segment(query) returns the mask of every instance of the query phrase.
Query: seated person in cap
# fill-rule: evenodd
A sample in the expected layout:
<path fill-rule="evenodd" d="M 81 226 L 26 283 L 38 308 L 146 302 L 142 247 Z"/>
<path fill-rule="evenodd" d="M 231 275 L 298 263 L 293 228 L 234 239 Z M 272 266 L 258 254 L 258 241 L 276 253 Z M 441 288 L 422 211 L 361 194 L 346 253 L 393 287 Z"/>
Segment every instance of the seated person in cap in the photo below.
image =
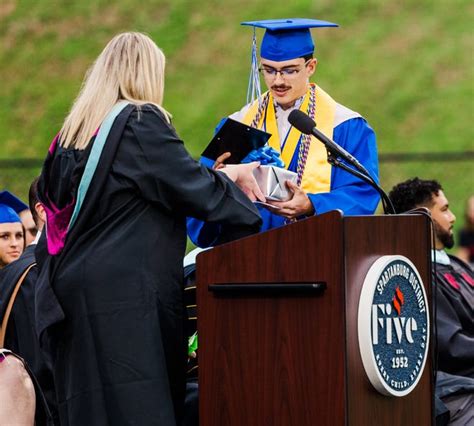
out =
<path fill-rule="evenodd" d="M 0 270 L 10 263 L 18 259 L 24 250 L 24 233 L 22 224 L 20 218 L 14 209 L 10 204 L 5 204 L 10 201 L 3 199 L 4 203 L 0 203 Z"/>
<path fill-rule="evenodd" d="M 23 361 L 12 355 L 9 350 L 3 348 L 3 340 L 0 345 L 0 424 L 34 424 L 35 394 L 34 388 Z M 24 250 L 24 233 L 21 220 L 17 213 L 18 209 L 23 210 L 23 203 L 7 191 L 3 191 L 0 195 L 0 302 L 6 302 L 6 295 L 3 278 L 3 274 L 7 266 L 18 259 Z M 0 316 L 0 325 L 5 312 L 1 311 Z"/>
<path fill-rule="evenodd" d="M 25 238 L 25 246 L 29 245 L 35 238 L 38 230 L 30 210 L 26 204 L 14 195 L 8 191 L 2 191 L 0 194 L 0 204 L 6 204 L 13 208 L 16 212 L 20 218 L 22 224 L 24 228 Z"/>
<path fill-rule="evenodd" d="M 314 56 L 314 44 L 309 29 L 313 27 L 334 27 L 338 25 L 327 22 L 305 19 L 284 19 L 253 22 L 246 22 L 242 24 L 266 29 L 260 49 L 260 67 L 257 69 L 257 55 L 254 47 L 253 54 L 253 67 L 248 94 L 257 93 L 257 98 L 229 117 L 272 134 L 268 145 L 280 154 L 286 168 L 298 174 L 298 185 L 286 182 L 293 195 L 288 202 L 269 202 L 278 208 L 259 208 L 264 222 L 261 231 L 284 225 L 288 219 L 296 219 L 339 209 L 347 215 L 373 214 L 379 202 L 379 195 L 370 185 L 347 172 L 328 163 L 325 146 L 315 138 L 303 134 L 290 125 L 287 118 L 292 110 L 299 109 L 310 116 L 322 132 L 359 160 L 377 182 L 378 180 L 378 163 L 375 133 L 361 115 L 336 102 L 317 85 L 308 81 L 316 70 L 317 60 Z M 188 219 L 188 232 L 194 243 L 201 246 L 211 245 L 218 229 L 193 219 Z M 258 70 L 262 74 L 268 91 L 260 95 Z M 213 166 L 218 167 L 228 157 L 224 153 Z"/>
<path fill-rule="evenodd" d="M 35 240 L 27 246 L 23 253 L 16 261 L 12 262 L 0 271 L 0 318 L 4 318 L 8 304 L 16 286 L 23 274 L 27 272 L 16 295 L 5 332 L 4 346 L 18 355 L 27 363 L 38 384 L 41 389 L 35 389 L 37 398 L 35 420 L 37 425 L 44 425 L 51 416 L 57 417 L 56 410 L 54 384 L 51 370 L 47 365 L 40 347 L 38 338 L 35 331 L 36 322 L 35 317 L 35 292 L 38 275 L 38 268 L 36 264 L 35 250 L 37 245 Z M 31 214 L 39 231 L 36 237 L 39 237 L 46 219 L 45 211 L 38 199 L 37 190 L 38 177 L 31 184 L 29 192 L 29 201 Z M 41 396 L 43 392 L 45 399 Z"/>

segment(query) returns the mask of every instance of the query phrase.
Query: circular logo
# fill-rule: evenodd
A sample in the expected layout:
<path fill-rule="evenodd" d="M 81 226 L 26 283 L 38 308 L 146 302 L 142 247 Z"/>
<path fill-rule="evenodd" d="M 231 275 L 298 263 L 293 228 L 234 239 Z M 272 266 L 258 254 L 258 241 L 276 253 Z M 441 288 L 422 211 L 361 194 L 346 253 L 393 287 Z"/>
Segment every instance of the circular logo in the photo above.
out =
<path fill-rule="evenodd" d="M 427 299 L 423 283 L 416 268 L 407 257 L 397 256 L 384 256 L 375 261 L 367 273 L 360 296 L 358 314 L 358 329 L 359 347 L 364 367 L 371 383 L 382 394 L 392 396 L 405 396 L 415 388 L 423 372 L 428 353 L 429 337 L 429 316 Z"/>

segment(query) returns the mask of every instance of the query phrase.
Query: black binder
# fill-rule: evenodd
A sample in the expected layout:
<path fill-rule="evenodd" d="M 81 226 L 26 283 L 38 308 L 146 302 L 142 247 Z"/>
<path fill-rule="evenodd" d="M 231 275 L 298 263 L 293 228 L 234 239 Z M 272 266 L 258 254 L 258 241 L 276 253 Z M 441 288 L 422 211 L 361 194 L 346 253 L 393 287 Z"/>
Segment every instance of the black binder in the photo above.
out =
<path fill-rule="evenodd" d="M 239 164 L 244 157 L 253 150 L 264 146 L 272 134 L 253 128 L 235 120 L 228 118 L 227 119 L 206 148 L 201 155 L 212 160 L 216 160 L 220 155 L 226 152 L 231 152 L 231 157 L 225 162 L 228 164 Z"/>

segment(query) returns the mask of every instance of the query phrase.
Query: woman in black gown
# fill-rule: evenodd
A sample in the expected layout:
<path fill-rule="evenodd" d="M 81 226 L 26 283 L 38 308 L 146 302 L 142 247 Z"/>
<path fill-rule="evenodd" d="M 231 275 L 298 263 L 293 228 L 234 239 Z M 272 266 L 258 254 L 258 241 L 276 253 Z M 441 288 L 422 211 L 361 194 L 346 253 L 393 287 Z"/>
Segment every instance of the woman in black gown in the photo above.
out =
<path fill-rule="evenodd" d="M 107 45 L 87 75 L 80 93 L 49 151 L 39 183 L 39 196 L 47 211 L 47 244 L 49 255 L 43 257 L 37 289 L 37 332 L 52 361 L 61 425 L 174 425 L 180 422 L 185 382 L 186 344 L 183 332 L 183 277 L 182 262 L 186 241 L 185 217 L 190 216 L 221 224 L 220 243 L 259 231 L 261 218 L 249 198 L 262 197 L 250 172 L 253 164 L 214 172 L 192 160 L 170 122 L 168 114 L 162 107 L 165 57 L 152 40 L 140 33 L 125 33 L 117 36 Z M 109 112 L 121 101 L 128 102 L 113 122 L 75 222 L 71 222 L 72 210 L 77 207 L 85 168 L 98 137 L 92 136 Z M 231 180 L 244 187 L 247 197 Z"/>

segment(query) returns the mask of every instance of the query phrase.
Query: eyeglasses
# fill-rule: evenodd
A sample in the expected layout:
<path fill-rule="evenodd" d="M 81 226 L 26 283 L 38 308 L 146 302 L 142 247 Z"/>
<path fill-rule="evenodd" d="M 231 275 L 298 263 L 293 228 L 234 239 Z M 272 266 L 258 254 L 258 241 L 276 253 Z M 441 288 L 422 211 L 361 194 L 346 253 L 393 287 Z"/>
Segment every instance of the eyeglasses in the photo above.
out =
<path fill-rule="evenodd" d="M 275 79 L 279 73 L 282 79 L 292 79 L 296 78 L 301 71 L 310 63 L 311 59 L 310 59 L 304 63 L 302 67 L 291 66 L 285 67 L 281 69 L 277 69 L 269 66 L 263 65 L 259 68 L 259 70 L 265 78 Z"/>

